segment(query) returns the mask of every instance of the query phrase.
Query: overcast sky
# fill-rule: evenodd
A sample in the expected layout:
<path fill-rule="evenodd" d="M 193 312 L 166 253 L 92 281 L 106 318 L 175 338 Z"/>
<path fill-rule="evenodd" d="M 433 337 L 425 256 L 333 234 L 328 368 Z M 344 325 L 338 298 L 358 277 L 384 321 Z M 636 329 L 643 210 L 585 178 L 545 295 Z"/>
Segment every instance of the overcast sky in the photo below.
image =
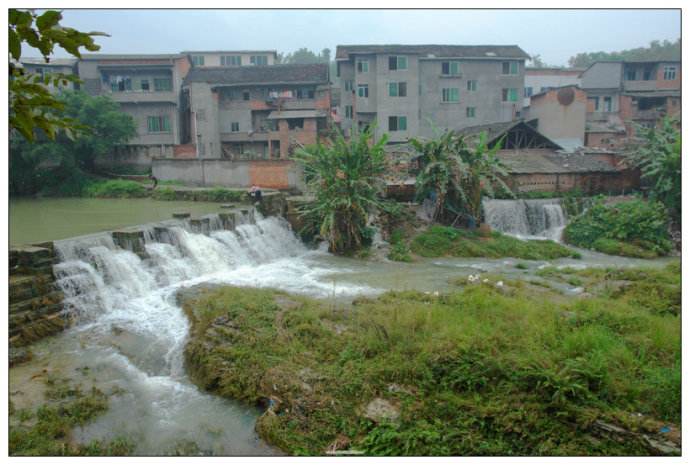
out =
<path fill-rule="evenodd" d="M 65 10 L 63 24 L 83 31 L 96 30 L 110 34 L 111 38 L 98 38 L 102 53 L 172 53 L 189 50 L 275 49 L 279 52 L 290 52 L 304 46 L 317 52 L 328 46 L 334 53 L 337 44 L 393 43 L 416 44 L 432 43 L 447 44 L 518 44 L 530 55 L 539 54 L 547 64 L 564 66 L 570 56 L 582 51 L 614 51 L 647 45 L 652 40 L 674 40 L 680 37 L 680 11 L 673 10 L 402 10 Z"/>

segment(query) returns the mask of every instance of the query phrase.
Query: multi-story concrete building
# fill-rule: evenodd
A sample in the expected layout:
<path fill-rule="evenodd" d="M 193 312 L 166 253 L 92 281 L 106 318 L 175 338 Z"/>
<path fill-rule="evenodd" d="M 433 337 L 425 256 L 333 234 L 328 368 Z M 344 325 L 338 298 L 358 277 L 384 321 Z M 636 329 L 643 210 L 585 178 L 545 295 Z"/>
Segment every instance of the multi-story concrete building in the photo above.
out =
<path fill-rule="evenodd" d="M 181 124 L 180 102 L 182 81 L 191 66 L 187 56 L 182 54 L 146 55 L 121 55 L 85 54 L 78 64 L 78 73 L 82 82 L 81 89 L 92 95 L 108 95 L 121 106 L 122 110 L 134 118 L 137 129 L 137 134 L 120 153 L 112 155 L 121 163 L 145 167 L 150 166 L 151 157 L 172 157 L 176 146 L 189 136 L 183 133 L 184 129 Z M 106 164 L 113 160 L 103 160 Z"/>
<path fill-rule="evenodd" d="M 576 85 L 568 85 L 556 88 L 549 88 L 531 96 L 531 105 L 525 109 L 525 118 L 531 121 L 536 120 L 536 127 L 540 133 L 548 137 L 566 150 L 573 151 L 580 147 L 584 146 L 587 94 Z"/>
<path fill-rule="evenodd" d="M 44 76 L 50 74 L 61 74 L 69 76 L 77 74 L 77 59 L 69 58 L 52 58 L 47 63 L 44 58 L 21 58 L 20 62 L 21 66 L 27 74 Z M 74 90 L 80 87 L 74 83 L 68 81 L 67 85 L 55 87 L 51 84 L 47 87 L 53 92 L 57 92 L 61 89 Z"/>
<path fill-rule="evenodd" d="M 342 127 L 346 133 L 355 128 L 375 123 L 377 136 L 388 133 L 390 142 L 405 142 L 409 137 L 421 136 L 432 137 L 435 129 L 456 129 L 485 123 L 510 121 L 521 115 L 525 60 L 530 57 L 517 46 L 401 45 L 338 45 L 336 59 L 341 95 L 338 111 Z"/>
<path fill-rule="evenodd" d="M 555 68 L 551 67 L 531 68 L 527 67 L 525 73 L 524 104 L 525 108 L 530 105 L 530 99 L 533 94 L 538 94 L 549 90 L 566 86 L 575 85 L 579 86 L 581 82 L 581 75 L 584 70 L 575 68 Z"/>
<path fill-rule="evenodd" d="M 192 134 L 196 135 L 192 143 L 196 144 L 196 158 L 273 158 L 286 159 L 297 144 L 309 145 L 316 142 L 320 132 L 326 128 L 330 110 L 330 88 L 327 64 L 292 64 L 288 65 L 225 67 L 208 68 L 196 67 L 191 69 L 184 82 L 184 93 L 188 102 L 185 113 Z"/>
<path fill-rule="evenodd" d="M 681 67 L 678 61 L 656 61 L 618 62 L 604 61 L 594 63 L 582 73 L 582 87 L 588 94 L 586 140 L 587 145 L 593 146 L 616 147 L 635 134 L 635 125 L 652 126 L 664 115 L 674 115 L 680 113 L 681 85 Z"/>
<path fill-rule="evenodd" d="M 277 61 L 277 50 L 260 50 L 230 51 L 226 50 L 224 51 L 185 51 L 180 53 L 188 56 L 190 61 L 194 67 L 225 67 L 274 65 Z"/>

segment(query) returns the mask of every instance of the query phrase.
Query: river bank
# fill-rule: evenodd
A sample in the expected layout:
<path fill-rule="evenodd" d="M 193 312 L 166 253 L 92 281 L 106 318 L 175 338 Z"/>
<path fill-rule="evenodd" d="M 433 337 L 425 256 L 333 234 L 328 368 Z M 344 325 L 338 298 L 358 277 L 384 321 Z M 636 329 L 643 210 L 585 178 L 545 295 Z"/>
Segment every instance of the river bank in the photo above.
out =
<path fill-rule="evenodd" d="M 621 273 L 571 269 L 545 271 L 541 276 L 559 279 L 579 277 L 584 291 L 577 296 L 567 295 L 543 283 L 509 279 L 497 274 L 479 274 L 455 280 L 451 292 L 389 292 L 377 298 L 356 299 L 351 307 L 270 290 L 224 287 L 178 296 L 193 328 L 184 355 L 194 382 L 220 395 L 267 406 L 256 425 L 263 438 L 290 454 L 445 455 L 678 455 L 680 408 L 680 326 L 677 312 L 680 295 L 679 266 L 675 263 L 661 270 L 629 269 Z M 649 293 L 667 298 L 647 299 Z M 673 433 L 659 435 L 660 427 Z"/>

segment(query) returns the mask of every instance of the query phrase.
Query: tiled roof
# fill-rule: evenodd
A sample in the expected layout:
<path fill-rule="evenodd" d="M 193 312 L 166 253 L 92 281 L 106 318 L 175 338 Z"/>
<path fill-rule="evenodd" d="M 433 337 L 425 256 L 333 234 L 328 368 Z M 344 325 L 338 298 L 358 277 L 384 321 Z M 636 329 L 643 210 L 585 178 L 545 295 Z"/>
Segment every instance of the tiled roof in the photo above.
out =
<path fill-rule="evenodd" d="M 573 173 L 596 172 L 617 172 L 616 168 L 595 156 L 584 153 L 560 153 L 550 149 L 522 149 L 518 150 L 502 150 L 497 153 L 498 158 L 504 163 L 509 173 L 520 174 L 543 173 Z"/>
<path fill-rule="evenodd" d="M 531 57 L 517 45 L 409 45 L 392 44 L 388 45 L 338 45 L 336 52 L 336 59 L 348 59 L 350 54 L 414 54 L 433 57 L 446 58 L 509 58 L 528 59 Z"/>
<path fill-rule="evenodd" d="M 328 64 L 284 64 L 282 65 L 228 67 L 211 67 L 191 68 L 183 83 L 188 84 L 192 82 L 205 82 L 213 84 L 278 84 L 301 83 L 328 83 Z"/>

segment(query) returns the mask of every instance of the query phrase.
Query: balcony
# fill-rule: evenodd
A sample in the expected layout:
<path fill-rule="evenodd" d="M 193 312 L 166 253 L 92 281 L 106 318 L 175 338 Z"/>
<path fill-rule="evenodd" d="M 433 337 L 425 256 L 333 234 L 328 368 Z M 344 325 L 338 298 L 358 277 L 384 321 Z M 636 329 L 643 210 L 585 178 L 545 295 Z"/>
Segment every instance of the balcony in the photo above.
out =
<path fill-rule="evenodd" d="M 119 103 L 169 103 L 178 104 L 178 98 L 176 93 L 172 91 L 130 91 L 114 92 L 109 89 L 105 89 L 102 95 L 108 95 L 115 101 Z"/>
<path fill-rule="evenodd" d="M 627 80 L 623 82 L 623 87 L 625 91 L 653 91 L 657 89 L 657 80 Z"/>
<path fill-rule="evenodd" d="M 223 142 L 266 142 L 269 140 L 277 140 L 279 137 L 278 132 L 274 131 L 255 131 L 253 132 L 224 132 L 220 134 L 221 140 Z"/>

